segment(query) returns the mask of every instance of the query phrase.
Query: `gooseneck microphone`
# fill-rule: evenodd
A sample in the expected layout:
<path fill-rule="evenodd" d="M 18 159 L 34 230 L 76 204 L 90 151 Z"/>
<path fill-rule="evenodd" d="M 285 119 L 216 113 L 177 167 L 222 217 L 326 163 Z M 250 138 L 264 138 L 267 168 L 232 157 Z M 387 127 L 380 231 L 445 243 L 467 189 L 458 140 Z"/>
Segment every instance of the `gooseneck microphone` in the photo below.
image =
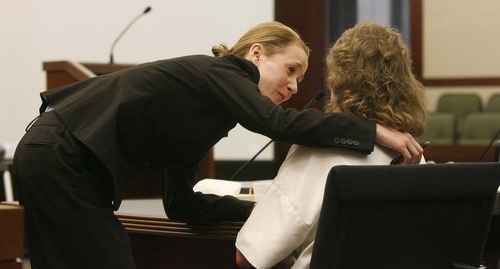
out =
<path fill-rule="evenodd" d="M 488 151 L 496 139 L 499 137 L 500 133 L 500 128 L 491 140 L 490 142 L 483 152 L 480 157 L 477 161 L 477 162 L 481 162 Z"/>
<path fill-rule="evenodd" d="M 141 17 L 151 11 L 151 7 L 149 5 L 144 11 L 132 20 L 118 36 L 114 41 L 112 44 L 110 52 L 110 57 L 109 64 L 114 64 L 113 51 L 116 44 L 121 38 L 124 34 L 126 32 L 127 32 L 130 27 Z"/>
<path fill-rule="evenodd" d="M 234 180 L 237 175 L 246 167 L 251 163 L 271 144 L 271 143 L 275 141 L 271 139 L 267 144 L 263 147 L 249 160 L 238 169 L 232 176 L 230 180 Z M 308 108 L 311 104 L 324 98 L 326 94 L 324 90 L 318 90 L 320 91 L 316 92 L 314 96 L 303 108 L 304 109 Z"/>

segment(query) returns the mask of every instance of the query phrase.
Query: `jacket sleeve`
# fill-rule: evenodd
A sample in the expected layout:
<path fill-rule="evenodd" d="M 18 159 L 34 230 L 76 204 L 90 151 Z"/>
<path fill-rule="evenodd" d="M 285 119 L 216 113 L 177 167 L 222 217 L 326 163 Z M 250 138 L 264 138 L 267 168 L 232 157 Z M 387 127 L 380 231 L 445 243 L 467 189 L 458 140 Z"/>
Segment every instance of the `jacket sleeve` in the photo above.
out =
<path fill-rule="evenodd" d="M 229 57 L 215 63 L 208 69 L 205 79 L 208 89 L 212 96 L 227 113 L 248 130 L 268 136 L 275 140 L 314 147 L 329 147 L 329 146 L 346 148 L 366 153 L 374 150 L 376 126 L 375 122 L 362 119 L 354 116 L 341 113 L 324 113 L 315 109 L 306 109 L 300 112 L 294 109 L 284 109 L 280 106 L 275 104 L 268 98 L 261 95 L 257 85 L 259 77 L 253 73 L 259 72 L 252 63 L 241 58 L 235 57 Z"/>
<path fill-rule="evenodd" d="M 193 191 L 193 179 L 198 165 L 187 164 L 170 167 L 164 171 L 163 182 L 163 202 L 165 211 L 168 217 L 172 219 L 188 222 L 207 222 L 230 221 L 244 221 L 248 218 L 251 208 L 253 208 L 253 202 L 241 200 L 232 196 L 219 196 L 211 194 L 205 194 Z"/>

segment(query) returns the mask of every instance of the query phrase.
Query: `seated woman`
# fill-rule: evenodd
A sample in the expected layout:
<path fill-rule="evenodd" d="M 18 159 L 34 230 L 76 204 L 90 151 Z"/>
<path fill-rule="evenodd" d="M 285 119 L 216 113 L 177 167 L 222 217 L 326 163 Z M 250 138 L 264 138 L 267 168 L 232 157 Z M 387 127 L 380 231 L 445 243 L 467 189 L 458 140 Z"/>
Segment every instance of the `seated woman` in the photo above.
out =
<path fill-rule="evenodd" d="M 334 165 L 387 165 L 400 154 L 392 150 L 376 145 L 374 151 L 369 155 L 336 148 L 313 148 L 294 145 L 290 150 L 287 157 L 267 193 L 258 203 L 239 233 L 236 241 L 237 253 L 237 263 L 240 268 L 309 268 L 319 215 L 322 204 L 324 189 L 328 173 Z M 331 94 L 331 101 L 324 110 L 328 113 L 336 112 L 352 114 L 419 137 L 424 131 L 426 120 L 426 109 L 422 83 L 418 82 L 412 73 L 409 51 L 403 42 L 401 35 L 393 29 L 374 23 L 361 23 L 346 31 L 330 50 L 326 60 L 328 68 L 328 84 Z M 339 143 L 353 143 L 348 139 Z"/>

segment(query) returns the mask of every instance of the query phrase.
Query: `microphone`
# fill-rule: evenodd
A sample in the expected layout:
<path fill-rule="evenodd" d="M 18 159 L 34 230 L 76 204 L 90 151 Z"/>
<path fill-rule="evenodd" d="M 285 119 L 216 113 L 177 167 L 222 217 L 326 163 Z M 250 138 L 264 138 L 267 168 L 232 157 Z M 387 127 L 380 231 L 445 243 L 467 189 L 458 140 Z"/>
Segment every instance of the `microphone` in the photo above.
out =
<path fill-rule="evenodd" d="M 110 52 L 110 57 L 109 64 L 114 64 L 113 51 L 116 44 L 121 38 L 128 29 L 142 16 L 146 14 L 151 11 L 151 7 L 149 5 L 144 11 L 132 20 L 118 36 L 114 41 L 112 44 Z"/>
<path fill-rule="evenodd" d="M 477 161 L 477 162 L 481 162 L 489 149 L 500 134 L 500 129 L 499 129 L 488 145 L 485 149 L 480 157 Z"/>
<path fill-rule="evenodd" d="M 238 169 L 232 176 L 230 180 L 234 180 L 237 175 L 247 166 L 251 163 L 271 144 L 271 143 L 275 141 L 271 139 L 267 144 L 263 147 L 249 160 Z M 303 108 L 304 109 L 308 108 L 311 104 L 324 98 L 326 94 L 324 90 L 318 90 L 320 91 L 316 92 L 314 96 Z"/>

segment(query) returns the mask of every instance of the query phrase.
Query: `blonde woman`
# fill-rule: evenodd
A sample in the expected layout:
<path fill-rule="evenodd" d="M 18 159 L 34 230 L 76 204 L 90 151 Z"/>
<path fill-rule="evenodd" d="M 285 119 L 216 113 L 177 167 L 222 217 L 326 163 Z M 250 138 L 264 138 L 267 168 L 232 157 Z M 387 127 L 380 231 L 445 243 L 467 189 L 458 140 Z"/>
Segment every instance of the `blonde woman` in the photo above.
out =
<path fill-rule="evenodd" d="M 309 268 L 310 261 L 327 175 L 332 167 L 338 165 L 387 165 L 400 153 L 390 149 L 376 145 L 374 151 L 368 155 L 339 148 L 316 148 L 293 145 L 266 195 L 258 202 L 251 215 L 239 233 L 237 239 L 237 263 L 240 268 Z M 330 115 L 335 112 L 357 116 L 416 136 L 421 135 L 425 128 L 426 114 L 423 87 L 412 74 L 409 52 L 404 44 L 401 36 L 396 30 L 373 23 L 362 23 L 346 31 L 329 51 L 326 61 L 328 68 L 328 84 L 331 94 L 331 100 L 326 109 Z M 349 144 L 353 141 L 344 138 L 344 143 Z"/>

